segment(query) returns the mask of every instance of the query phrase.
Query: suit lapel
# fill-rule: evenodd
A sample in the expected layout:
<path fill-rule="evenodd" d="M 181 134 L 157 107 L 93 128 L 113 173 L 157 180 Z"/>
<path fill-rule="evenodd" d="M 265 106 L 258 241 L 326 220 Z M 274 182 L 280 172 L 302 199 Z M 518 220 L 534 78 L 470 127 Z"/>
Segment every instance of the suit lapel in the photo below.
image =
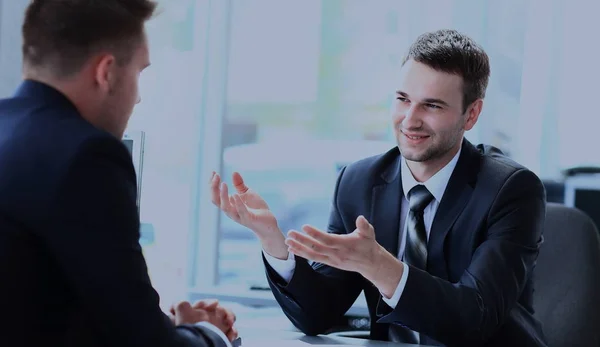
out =
<path fill-rule="evenodd" d="M 467 204 L 471 197 L 479 163 L 479 152 L 472 144 L 464 139 L 461 154 L 436 213 L 430 233 L 428 245 L 428 271 L 434 275 L 443 278 L 447 278 L 447 274 L 444 253 L 444 242 L 450 229 Z M 379 180 L 373 187 L 370 220 L 375 229 L 377 242 L 392 254 L 397 255 L 399 243 L 401 203 L 403 195 L 401 180 L 400 163 L 401 157 L 399 151 L 396 155 L 384 169 Z"/>
<path fill-rule="evenodd" d="M 397 256 L 398 252 L 399 240 L 401 201 L 403 194 L 400 176 L 400 153 L 396 148 L 396 154 L 393 161 L 392 159 L 375 184 L 372 191 L 371 216 L 370 222 L 374 227 L 376 235 L 376 241 L 393 255 Z M 379 298 L 376 308 L 376 315 L 380 317 L 389 314 L 392 310 L 388 305 L 383 303 L 378 290 L 376 292 Z"/>
<path fill-rule="evenodd" d="M 398 251 L 400 216 L 400 209 L 401 199 L 403 195 L 399 171 L 400 169 L 400 155 L 398 155 L 383 172 L 381 176 L 382 181 L 378 182 L 373 188 L 372 194 L 371 215 L 371 223 L 374 227 L 376 235 L 376 241 L 392 254 L 397 255 Z"/>
<path fill-rule="evenodd" d="M 463 210 L 470 199 L 473 191 L 473 185 L 478 169 L 478 154 L 477 149 L 466 140 L 464 140 L 461 153 L 455 169 L 450 179 L 434 218 L 430 233 L 428 245 L 428 272 L 441 278 L 447 278 L 447 268 L 444 253 L 444 242 L 449 231 L 456 220 Z"/>

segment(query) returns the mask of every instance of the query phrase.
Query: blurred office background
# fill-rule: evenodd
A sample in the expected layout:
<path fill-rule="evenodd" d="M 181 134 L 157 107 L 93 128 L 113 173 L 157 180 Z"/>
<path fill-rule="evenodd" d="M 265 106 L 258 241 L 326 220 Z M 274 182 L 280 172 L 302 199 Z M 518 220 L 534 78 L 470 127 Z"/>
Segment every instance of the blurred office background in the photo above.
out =
<path fill-rule="evenodd" d="M 229 183 L 232 170 L 240 171 L 250 185 L 264 196 L 278 217 L 283 231 L 309 223 L 325 228 L 327 222 L 329 203 L 338 168 L 346 163 L 385 151 L 395 145 L 388 113 L 403 52 L 420 33 L 441 28 L 455 28 L 468 34 L 484 46 L 491 59 L 492 73 L 483 112 L 476 128 L 466 134 L 469 140 L 497 146 L 549 182 L 563 183 L 565 168 L 600 165 L 597 98 L 600 76 L 597 15 L 599 4 L 585 0 L 373 0 L 161 0 L 162 12 L 148 24 L 152 65 L 141 78 L 142 103 L 136 107 L 129 130 L 146 132 L 141 195 L 141 220 L 148 228 L 142 240 L 153 283 L 160 293 L 165 307 L 177 298 L 219 294 L 242 303 L 274 305 L 269 292 L 259 289 L 266 285 L 259 245 L 250 232 L 230 221 L 210 203 L 208 183 L 212 170 L 222 173 Z M 27 0 L 0 0 L 0 97 L 12 94 L 20 79 L 20 25 Z"/>

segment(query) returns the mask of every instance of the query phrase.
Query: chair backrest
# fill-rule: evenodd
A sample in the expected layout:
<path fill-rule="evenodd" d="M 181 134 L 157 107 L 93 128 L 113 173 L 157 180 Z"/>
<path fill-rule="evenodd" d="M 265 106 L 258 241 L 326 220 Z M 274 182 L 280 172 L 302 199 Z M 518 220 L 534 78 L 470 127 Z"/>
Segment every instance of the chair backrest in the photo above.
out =
<path fill-rule="evenodd" d="M 542 323 L 549 346 L 581 346 L 600 347 L 600 236 L 596 227 L 591 218 L 579 210 L 556 203 L 548 203 L 547 206 L 543 244 L 540 251 L 534 276 L 535 287 L 534 302 L 535 315 Z"/>
<path fill-rule="evenodd" d="M 565 183 L 562 181 L 548 179 L 544 179 L 542 182 L 545 188 L 546 194 L 546 201 L 556 203 L 564 203 L 565 199 Z"/>

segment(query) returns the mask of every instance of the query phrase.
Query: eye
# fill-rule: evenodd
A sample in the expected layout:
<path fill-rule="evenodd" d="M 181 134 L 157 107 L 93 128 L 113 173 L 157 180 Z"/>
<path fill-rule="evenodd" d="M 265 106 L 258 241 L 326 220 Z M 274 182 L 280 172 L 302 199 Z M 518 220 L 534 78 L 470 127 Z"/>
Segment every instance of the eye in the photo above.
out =
<path fill-rule="evenodd" d="M 409 102 L 410 101 L 406 98 L 401 96 L 398 96 L 396 99 L 403 103 Z"/>
<path fill-rule="evenodd" d="M 426 107 L 432 109 L 441 109 L 441 107 L 437 105 L 433 104 L 425 104 Z"/>

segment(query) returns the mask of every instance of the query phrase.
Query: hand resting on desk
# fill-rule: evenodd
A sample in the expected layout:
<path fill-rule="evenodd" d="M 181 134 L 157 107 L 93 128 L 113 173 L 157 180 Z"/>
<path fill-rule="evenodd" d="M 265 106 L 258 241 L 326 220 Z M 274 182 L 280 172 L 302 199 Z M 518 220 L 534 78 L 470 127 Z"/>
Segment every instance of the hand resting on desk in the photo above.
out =
<path fill-rule="evenodd" d="M 210 323 L 222 331 L 231 342 L 238 337 L 238 332 L 234 325 L 236 317 L 232 311 L 221 306 L 217 300 L 211 301 L 200 300 L 193 305 L 186 301 L 179 302 L 179 303 L 170 307 L 170 318 L 175 325 L 188 324 L 194 324 L 200 322 L 206 322 Z"/>

